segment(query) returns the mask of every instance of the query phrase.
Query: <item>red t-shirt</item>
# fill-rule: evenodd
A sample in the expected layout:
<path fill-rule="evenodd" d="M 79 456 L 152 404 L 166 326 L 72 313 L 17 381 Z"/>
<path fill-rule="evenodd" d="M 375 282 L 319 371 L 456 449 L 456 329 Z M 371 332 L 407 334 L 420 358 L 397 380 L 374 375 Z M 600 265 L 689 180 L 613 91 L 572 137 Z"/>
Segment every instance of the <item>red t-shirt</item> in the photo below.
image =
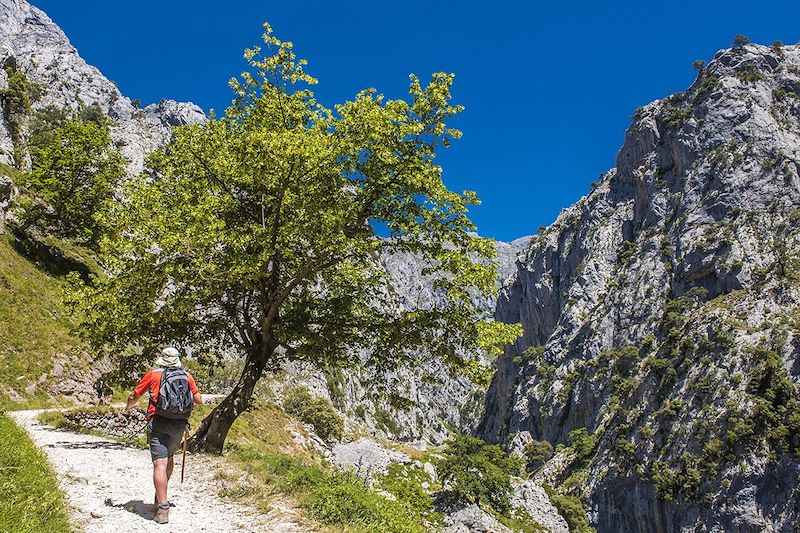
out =
<path fill-rule="evenodd" d="M 149 420 L 155 414 L 157 401 L 160 387 L 160 383 L 163 370 L 159 368 L 151 370 L 145 374 L 133 391 L 140 396 L 144 395 L 145 391 L 149 390 L 150 394 L 150 401 L 148 407 L 146 419 Z M 195 381 L 191 374 L 187 371 L 187 376 L 190 389 L 193 395 L 198 393 L 199 391 Z"/>

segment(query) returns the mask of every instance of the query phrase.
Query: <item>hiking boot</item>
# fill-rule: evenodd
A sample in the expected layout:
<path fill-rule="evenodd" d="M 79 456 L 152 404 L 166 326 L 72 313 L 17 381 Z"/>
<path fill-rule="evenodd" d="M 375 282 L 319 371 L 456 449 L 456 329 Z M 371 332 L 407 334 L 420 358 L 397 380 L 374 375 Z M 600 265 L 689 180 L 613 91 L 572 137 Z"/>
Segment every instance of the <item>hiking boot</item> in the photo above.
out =
<path fill-rule="evenodd" d="M 169 519 L 169 504 L 159 504 L 157 508 L 156 512 L 154 516 L 154 521 L 160 524 L 164 524 L 168 523 Z"/>

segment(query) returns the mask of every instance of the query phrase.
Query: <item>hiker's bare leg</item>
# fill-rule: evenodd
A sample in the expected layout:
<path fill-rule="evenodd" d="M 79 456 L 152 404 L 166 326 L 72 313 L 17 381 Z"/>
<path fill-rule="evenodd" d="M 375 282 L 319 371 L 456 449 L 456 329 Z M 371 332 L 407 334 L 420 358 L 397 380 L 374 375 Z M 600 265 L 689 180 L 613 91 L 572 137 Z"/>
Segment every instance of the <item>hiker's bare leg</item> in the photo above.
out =
<path fill-rule="evenodd" d="M 168 502 L 167 497 L 168 473 L 167 475 L 169 460 L 166 458 L 160 458 L 153 461 L 153 480 L 156 492 L 157 499 L 160 504 L 164 504 Z"/>
<path fill-rule="evenodd" d="M 170 479 L 173 472 L 174 466 L 174 456 L 170 456 L 168 459 L 166 470 L 167 479 L 169 480 Z"/>

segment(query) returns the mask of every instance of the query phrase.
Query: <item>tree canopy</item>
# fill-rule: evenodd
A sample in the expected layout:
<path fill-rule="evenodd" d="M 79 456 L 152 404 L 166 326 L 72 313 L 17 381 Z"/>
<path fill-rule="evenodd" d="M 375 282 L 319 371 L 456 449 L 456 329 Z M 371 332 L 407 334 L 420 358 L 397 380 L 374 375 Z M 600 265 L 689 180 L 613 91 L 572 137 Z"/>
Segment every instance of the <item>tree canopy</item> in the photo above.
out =
<path fill-rule="evenodd" d="M 107 123 L 76 118 L 70 119 L 59 116 L 53 129 L 41 128 L 33 129 L 30 149 L 33 167 L 27 178 L 27 192 L 43 200 L 43 204 L 30 198 L 20 203 L 24 211 L 22 218 L 24 224 L 37 226 L 58 236 L 71 239 L 80 244 L 92 247 L 96 246 L 102 233 L 101 212 L 111 199 L 112 188 L 125 174 L 122 156 L 112 146 Z M 53 113 L 46 107 L 45 113 L 48 117 Z"/>
<path fill-rule="evenodd" d="M 246 359 L 242 376 L 230 395 L 208 416 L 192 439 L 196 447 L 219 452 L 231 423 L 248 406 L 254 385 L 265 370 L 277 368 L 284 360 L 305 360 L 319 367 L 358 364 L 358 348 L 370 349 L 367 363 L 385 371 L 403 364 L 417 364 L 427 357 L 441 358 L 452 370 L 479 375 L 478 346 L 496 351 L 519 334 L 519 327 L 478 320 L 472 296 L 495 290 L 494 246 L 492 240 L 478 237 L 466 211 L 479 201 L 473 192 L 456 193 L 447 189 L 434 156 L 461 134 L 447 124 L 462 108 L 451 103 L 452 74 L 435 73 L 427 86 L 411 75 L 408 100 L 389 100 L 371 88 L 330 109 L 319 104 L 310 88 L 317 83 L 293 52 L 292 43 L 280 41 L 265 24 L 265 51 L 258 47 L 245 51 L 248 68 L 230 83 L 236 98 L 222 117 L 177 128 L 170 144 L 150 157 L 151 176 L 130 182 L 104 222 L 110 230 L 101 248 L 109 276 L 79 290 L 74 299 L 86 335 L 98 345 L 126 355 L 122 368 L 134 369 L 160 344 L 186 345 L 206 359 L 235 354 Z M 425 262 L 441 296 L 438 303 L 410 310 L 401 306 L 377 257 L 397 252 L 412 253 Z"/>
<path fill-rule="evenodd" d="M 487 505 L 502 513 L 509 511 L 512 492 L 511 476 L 519 474 L 522 464 L 521 458 L 509 456 L 497 445 L 488 445 L 481 439 L 467 435 L 456 435 L 447 442 L 441 458 L 437 464 L 439 474 L 444 485 L 449 491 L 454 500 L 463 504 L 475 503 Z"/>

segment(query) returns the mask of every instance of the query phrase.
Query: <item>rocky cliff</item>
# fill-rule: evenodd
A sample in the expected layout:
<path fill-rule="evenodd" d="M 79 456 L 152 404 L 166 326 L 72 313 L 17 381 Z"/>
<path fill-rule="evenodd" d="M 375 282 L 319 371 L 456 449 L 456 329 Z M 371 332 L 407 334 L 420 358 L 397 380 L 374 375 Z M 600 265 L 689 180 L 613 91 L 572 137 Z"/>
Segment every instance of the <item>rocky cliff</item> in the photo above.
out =
<path fill-rule="evenodd" d="M 96 106 L 112 120 L 111 136 L 117 147 L 128 162 L 128 171 L 132 176 L 142 171 L 144 156 L 169 140 L 171 126 L 205 120 L 203 110 L 193 104 L 166 100 L 140 109 L 97 69 L 83 60 L 60 28 L 41 11 L 24 0 L 0 0 L 0 68 L 0 92 L 8 86 L 8 72 L 21 71 L 33 86 L 31 106 L 33 111 L 52 105 L 75 112 L 82 106 Z M 0 99 L 0 163 L 14 164 L 14 138 L 19 134 L 23 139 L 26 133 L 13 131 L 18 128 L 9 117 L 8 103 Z M 20 142 L 16 142 L 18 153 L 25 154 Z"/>
<path fill-rule="evenodd" d="M 368 371 L 355 369 L 326 375 L 327 388 L 334 403 L 355 426 L 359 426 L 371 433 L 407 441 L 426 440 L 437 443 L 446 439 L 453 430 L 470 432 L 479 420 L 483 400 L 484 390 L 466 378 L 450 376 L 443 363 L 430 362 L 424 368 L 402 369 L 390 376 L 388 381 L 392 393 L 410 402 L 403 405 L 375 395 L 368 385 L 375 378 Z M 428 306 L 441 297 L 434 289 L 432 281 L 422 273 L 426 265 L 411 254 L 394 254 L 380 258 L 384 268 L 390 273 L 397 304 L 408 310 Z M 510 243 L 496 242 L 498 285 L 511 274 L 520 255 L 527 247 L 531 238 L 523 237 Z M 496 298 L 478 298 L 477 305 L 489 318 L 495 310 Z"/>
<path fill-rule="evenodd" d="M 800 519 L 800 245 L 800 46 L 775 46 L 748 45 L 720 51 L 686 91 L 637 109 L 616 163 L 588 195 L 561 213 L 555 223 L 536 236 L 512 279 L 502 290 L 495 317 L 502 321 L 523 323 L 524 336 L 499 359 L 479 433 L 518 452 L 531 440 L 570 445 L 534 475 L 539 480 L 585 500 L 591 522 L 600 532 L 755 531 L 795 531 Z"/>

